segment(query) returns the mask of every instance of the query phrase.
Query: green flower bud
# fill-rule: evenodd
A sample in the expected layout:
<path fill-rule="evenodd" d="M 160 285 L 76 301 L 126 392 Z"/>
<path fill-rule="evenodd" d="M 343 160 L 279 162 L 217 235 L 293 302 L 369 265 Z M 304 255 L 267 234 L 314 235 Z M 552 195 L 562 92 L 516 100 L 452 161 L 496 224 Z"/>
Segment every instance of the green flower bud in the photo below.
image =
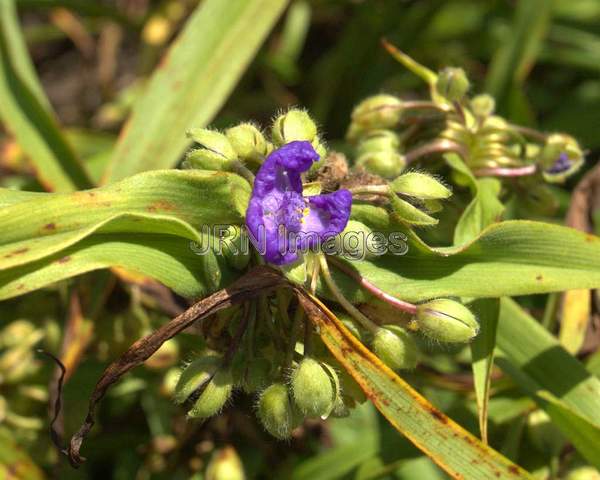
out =
<path fill-rule="evenodd" d="M 293 429 L 299 424 L 300 418 L 298 413 L 290 399 L 286 385 L 281 383 L 274 383 L 262 392 L 259 399 L 258 406 L 258 416 L 265 429 L 273 436 L 279 439 L 285 439 L 290 437 Z"/>
<path fill-rule="evenodd" d="M 212 130 L 201 128 L 192 129 L 187 132 L 188 136 L 201 145 L 203 148 L 193 150 L 186 155 L 186 166 L 190 168 L 195 168 L 209 170 L 227 170 L 233 161 L 237 160 L 237 154 L 228 138 L 222 133 Z"/>
<path fill-rule="evenodd" d="M 374 129 L 381 129 L 392 128 L 396 126 L 400 120 L 402 113 L 402 101 L 393 95 L 381 94 L 366 98 L 355 107 L 352 113 L 352 122 L 358 126 L 353 128 Z"/>
<path fill-rule="evenodd" d="M 159 370 L 171 367 L 179 360 L 179 347 L 177 341 L 173 339 L 169 339 L 159 347 L 159 349 L 144 362 L 145 367 L 154 370 Z"/>
<path fill-rule="evenodd" d="M 175 392 L 174 399 L 176 403 L 183 404 L 190 396 L 195 391 L 199 388 L 208 383 L 222 365 L 222 358 L 220 354 L 212 351 L 205 351 L 200 358 L 198 358 L 192 362 L 183 370 L 175 388 Z"/>
<path fill-rule="evenodd" d="M 562 449 L 565 443 L 565 439 L 561 432 L 552 422 L 548 414 L 542 410 L 535 410 L 527 416 L 527 430 L 528 436 L 535 448 L 542 453 L 550 457 L 558 454 Z"/>
<path fill-rule="evenodd" d="M 399 175 L 406 166 L 406 162 L 404 158 L 398 151 L 400 144 L 399 138 L 394 132 L 383 130 L 377 130 L 362 140 L 357 148 L 357 154 L 356 165 L 362 167 L 369 172 L 379 175 L 386 178 L 392 178 Z"/>
<path fill-rule="evenodd" d="M 260 130 L 250 123 L 243 123 L 226 130 L 226 135 L 238 157 L 244 160 L 248 160 L 257 162 L 261 162 L 268 153 L 268 143 Z"/>
<path fill-rule="evenodd" d="M 374 335 L 372 342 L 373 351 L 380 359 L 384 363 L 393 370 L 412 369 L 417 365 L 417 354 L 418 350 L 414 340 L 411 334 L 401 327 L 396 325 L 389 325 L 387 326 L 378 328 Z"/>
<path fill-rule="evenodd" d="M 475 337 L 479 330 L 479 325 L 476 319 L 469 309 L 459 302 L 448 299 L 437 299 L 417 306 L 417 325 L 419 330 L 428 337 L 438 340 L 444 343 L 464 343 L 469 341 Z"/>
<path fill-rule="evenodd" d="M 569 471 L 564 478 L 567 480 L 600 480 L 600 473 L 596 468 L 589 466 L 579 466 Z"/>
<path fill-rule="evenodd" d="M 327 415 L 333 406 L 334 392 L 331 380 L 328 374 L 318 361 L 312 358 L 304 358 L 291 374 L 291 387 L 295 403 L 301 413 L 308 417 L 319 417 Z"/>
<path fill-rule="evenodd" d="M 369 227 L 362 223 L 355 220 L 349 220 L 343 232 L 334 237 L 328 245 L 324 247 L 324 252 L 338 254 L 352 260 L 362 260 L 382 255 L 386 249 L 386 240 L 385 235 L 374 233 Z M 330 245 L 333 250 L 328 250 Z"/>
<path fill-rule="evenodd" d="M 474 115 L 478 117 L 487 117 L 493 114 L 496 106 L 494 97 L 488 94 L 481 94 L 472 98 L 470 104 L 472 110 Z"/>
<path fill-rule="evenodd" d="M 436 87 L 438 93 L 450 101 L 459 101 L 464 97 L 469 89 L 470 84 L 465 72 L 462 68 L 448 67 L 439 72 Z"/>
<path fill-rule="evenodd" d="M 584 162 L 584 157 L 583 152 L 575 139 L 569 135 L 563 134 L 552 134 L 547 138 L 546 143 L 541 150 L 538 161 L 543 170 L 543 175 L 545 180 L 552 183 L 560 183 L 573 174 L 577 172 Z"/>
<path fill-rule="evenodd" d="M 160 393 L 166 397 L 173 397 L 175 394 L 175 390 L 178 382 L 181 376 L 181 370 L 176 367 L 171 368 L 164 374 L 160 388 Z"/>
<path fill-rule="evenodd" d="M 448 198 L 452 194 L 449 189 L 431 175 L 417 172 L 407 172 L 400 176 L 389 184 L 395 192 L 422 199 L 443 199 Z"/>
<path fill-rule="evenodd" d="M 205 419 L 219 413 L 231 395 L 233 387 L 233 377 L 230 368 L 221 368 L 216 373 L 205 386 L 192 408 L 188 413 L 189 418 Z"/>
<path fill-rule="evenodd" d="M 400 174 L 406 166 L 406 161 L 403 155 L 392 151 L 381 151 L 364 154 L 357 158 L 356 164 L 369 172 L 385 178 L 392 178 Z"/>
<path fill-rule="evenodd" d="M 292 109 L 285 113 L 278 116 L 274 122 L 272 128 L 272 138 L 274 143 L 279 146 L 294 141 L 306 141 L 313 142 L 317 136 L 317 128 L 315 123 L 306 111 L 297 109 Z"/>
<path fill-rule="evenodd" d="M 206 480 L 245 480 L 245 475 L 242 463 L 237 453 L 233 447 L 229 446 L 217 451 L 212 457 L 207 467 L 206 474 Z"/>

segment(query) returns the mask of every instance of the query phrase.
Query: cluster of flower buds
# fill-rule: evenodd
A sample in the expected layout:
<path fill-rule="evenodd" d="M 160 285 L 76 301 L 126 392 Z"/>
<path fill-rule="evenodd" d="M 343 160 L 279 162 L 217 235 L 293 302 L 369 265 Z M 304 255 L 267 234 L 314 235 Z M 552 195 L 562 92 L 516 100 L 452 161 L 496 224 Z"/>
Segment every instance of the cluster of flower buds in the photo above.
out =
<path fill-rule="evenodd" d="M 436 74 L 388 45 L 389 52 L 409 69 L 427 82 L 430 88 L 430 99 L 421 101 L 403 100 L 388 94 L 375 95 L 364 100 L 355 107 L 346 137 L 356 146 L 356 164 L 370 172 L 391 179 L 413 162 L 451 152 L 459 155 L 476 176 L 522 177 L 529 176 L 552 183 L 562 182 L 579 169 L 584 160 L 583 152 L 574 138 L 561 134 L 545 134 L 532 129 L 511 124 L 495 113 L 495 100 L 488 94 L 469 96 L 470 81 L 462 68 L 447 67 Z"/>
<path fill-rule="evenodd" d="M 183 167 L 210 170 L 238 171 L 241 164 L 252 170 L 256 170 L 273 149 L 292 141 L 302 140 L 310 142 L 322 159 L 326 156 L 327 151 L 324 143 L 318 134 L 316 124 L 305 110 L 291 109 L 275 117 L 270 130 L 270 139 L 267 139 L 264 133 L 252 123 L 241 123 L 222 132 L 204 128 L 193 128 L 188 131 L 188 136 L 196 145 L 187 153 Z"/>

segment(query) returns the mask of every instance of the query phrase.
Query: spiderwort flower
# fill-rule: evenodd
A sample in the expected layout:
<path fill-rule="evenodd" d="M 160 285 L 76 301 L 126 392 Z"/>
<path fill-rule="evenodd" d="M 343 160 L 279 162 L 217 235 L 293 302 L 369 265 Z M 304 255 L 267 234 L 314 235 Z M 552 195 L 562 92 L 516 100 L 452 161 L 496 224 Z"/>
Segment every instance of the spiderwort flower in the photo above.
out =
<path fill-rule="evenodd" d="M 309 141 L 293 141 L 272 152 L 267 158 L 256 175 L 252 194 L 246 214 L 246 224 L 253 244 L 268 262 L 278 265 L 289 264 L 298 259 L 300 251 L 317 247 L 324 241 L 342 232 L 348 221 L 351 209 L 352 197 L 348 190 L 339 190 L 332 193 L 307 197 L 303 196 L 301 173 L 306 171 L 320 158 Z"/>

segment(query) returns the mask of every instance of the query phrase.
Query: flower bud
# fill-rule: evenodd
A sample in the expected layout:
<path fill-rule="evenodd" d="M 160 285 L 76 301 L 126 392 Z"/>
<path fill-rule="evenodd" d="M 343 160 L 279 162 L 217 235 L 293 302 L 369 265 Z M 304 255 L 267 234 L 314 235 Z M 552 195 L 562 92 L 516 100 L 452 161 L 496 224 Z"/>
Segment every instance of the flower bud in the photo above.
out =
<path fill-rule="evenodd" d="M 286 385 L 282 383 L 274 383 L 264 390 L 260 396 L 258 404 L 258 416 L 265 429 L 272 435 L 279 439 L 285 439 L 290 437 L 293 429 L 299 424 L 300 417 L 290 399 Z"/>
<path fill-rule="evenodd" d="M 436 85 L 436 89 L 438 93 L 450 101 L 459 101 L 465 96 L 470 86 L 469 81 L 464 70 L 462 68 L 448 67 L 439 72 Z"/>
<path fill-rule="evenodd" d="M 475 337 L 479 330 L 479 325 L 476 319 L 470 310 L 459 302 L 448 299 L 437 299 L 417 306 L 417 324 L 418 328 L 422 333 L 431 338 L 444 343 L 464 343 L 469 341 Z"/>
<path fill-rule="evenodd" d="M 237 155 L 240 159 L 261 162 L 268 153 L 268 144 L 262 132 L 250 123 L 243 123 L 226 130 L 226 135 Z"/>
<path fill-rule="evenodd" d="M 493 114 L 496 106 L 494 97 L 488 94 L 481 94 L 472 98 L 470 104 L 472 110 L 474 115 L 478 117 L 487 117 Z"/>
<path fill-rule="evenodd" d="M 584 466 L 579 466 L 572 469 L 564 476 L 565 480 L 600 480 L 600 475 L 599 471 L 595 468 L 591 466 L 583 465 Z"/>
<path fill-rule="evenodd" d="M 231 143 L 225 135 L 217 131 L 201 128 L 197 128 L 187 131 L 188 136 L 201 145 L 203 148 L 193 150 L 187 154 L 186 159 L 187 167 L 209 170 L 226 170 L 230 167 L 231 163 L 237 159 L 237 155 Z"/>
<path fill-rule="evenodd" d="M 210 461 L 207 467 L 206 474 L 206 480 L 245 480 L 245 475 L 242 462 L 234 448 L 230 446 L 226 446 L 226 447 L 215 452 Z"/>
<path fill-rule="evenodd" d="M 351 260 L 362 260 L 381 255 L 385 252 L 386 246 L 385 242 L 386 240 L 384 234 L 376 234 L 367 226 L 362 223 L 355 220 L 349 220 L 345 228 L 342 232 L 332 239 L 333 252 L 326 247 L 326 253 L 333 253 L 341 255 Z"/>
<path fill-rule="evenodd" d="M 352 113 L 352 122 L 358 126 L 367 129 L 381 129 L 392 128 L 396 126 L 400 120 L 402 113 L 402 101 L 393 95 L 381 94 L 366 98 L 355 107 Z"/>
<path fill-rule="evenodd" d="M 361 141 L 357 149 L 357 154 L 356 165 L 362 167 L 369 172 L 387 178 L 392 178 L 399 175 L 405 167 L 406 163 L 405 159 L 398 151 L 400 144 L 398 136 L 394 132 L 383 130 L 377 130 Z"/>
<path fill-rule="evenodd" d="M 543 175 L 545 180 L 552 183 L 558 183 L 562 182 L 568 177 L 577 171 L 582 165 L 584 161 L 583 153 L 577 141 L 571 136 L 564 134 L 552 134 L 547 139 L 545 144 L 540 153 L 539 162 L 543 170 Z"/>
<path fill-rule="evenodd" d="M 332 408 L 334 397 L 334 392 L 331 380 L 328 374 L 318 361 L 309 357 L 303 359 L 300 363 L 294 370 L 291 376 L 291 388 L 295 403 L 301 413 L 308 417 L 320 417 L 328 414 Z"/>
<path fill-rule="evenodd" d="M 179 360 L 179 347 L 177 341 L 173 339 L 169 339 L 160 346 L 158 350 L 147 359 L 144 363 L 145 367 L 154 370 L 159 370 L 171 367 Z"/>
<path fill-rule="evenodd" d="M 176 385 L 174 399 L 177 404 L 183 404 L 190 396 L 193 392 L 207 383 L 215 374 L 222 364 L 222 357 L 218 353 L 211 351 L 205 351 L 200 358 L 198 358 L 189 364 L 182 372 Z"/>
<path fill-rule="evenodd" d="M 193 407 L 188 413 L 189 418 L 205 419 L 219 413 L 231 395 L 233 387 L 233 378 L 230 368 L 220 368 L 204 387 L 198 398 L 194 403 Z"/>
<path fill-rule="evenodd" d="M 294 141 L 301 141 L 303 140 L 311 142 L 317 137 L 317 128 L 315 123 L 306 111 L 297 109 L 292 109 L 287 112 L 278 116 L 274 122 L 272 128 L 272 138 L 274 143 L 279 146 Z"/>
<path fill-rule="evenodd" d="M 445 186 L 431 175 L 417 172 L 407 172 L 400 176 L 389 184 L 395 192 L 422 199 L 444 199 L 451 196 L 451 191 Z"/>
<path fill-rule="evenodd" d="M 557 455 L 561 450 L 565 443 L 565 439 L 560 430 L 553 424 L 549 415 L 543 410 L 538 409 L 529 414 L 527 418 L 527 430 L 528 436 L 531 442 L 536 449 L 549 457 Z"/>
<path fill-rule="evenodd" d="M 380 359 L 384 363 L 393 370 L 412 369 L 417 365 L 417 347 L 413 338 L 406 330 L 399 326 L 392 325 L 378 328 L 374 335 L 372 342 L 373 351 Z"/>

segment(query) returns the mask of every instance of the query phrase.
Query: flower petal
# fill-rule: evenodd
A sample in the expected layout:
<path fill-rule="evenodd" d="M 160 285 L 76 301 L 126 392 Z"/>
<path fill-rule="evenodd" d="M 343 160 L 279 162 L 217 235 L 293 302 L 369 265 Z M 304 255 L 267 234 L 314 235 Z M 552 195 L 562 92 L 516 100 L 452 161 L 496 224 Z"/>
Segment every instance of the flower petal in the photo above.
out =
<path fill-rule="evenodd" d="M 299 247 L 303 249 L 312 247 L 319 241 L 325 240 L 342 232 L 346 226 L 350 215 L 352 203 L 352 194 L 347 190 L 339 190 L 332 193 L 308 197 L 309 212 L 304 218 L 303 224 L 301 228 L 300 243 Z"/>

